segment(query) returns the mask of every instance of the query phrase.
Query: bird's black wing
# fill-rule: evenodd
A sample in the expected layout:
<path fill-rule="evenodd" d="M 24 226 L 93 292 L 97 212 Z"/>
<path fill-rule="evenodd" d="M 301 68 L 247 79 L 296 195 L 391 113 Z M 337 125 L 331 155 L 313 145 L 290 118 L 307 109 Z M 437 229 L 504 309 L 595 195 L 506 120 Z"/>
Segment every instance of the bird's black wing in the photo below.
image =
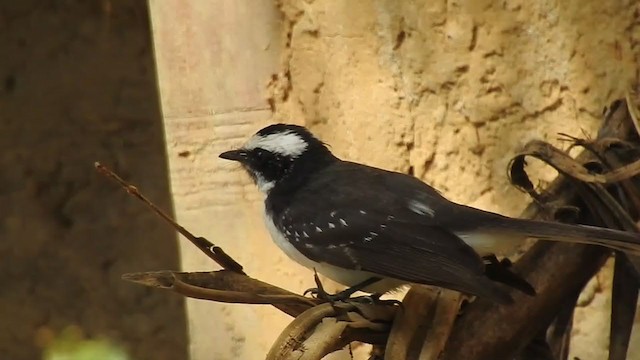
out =
<path fill-rule="evenodd" d="M 415 178 L 349 163 L 343 164 L 346 168 L 328 169 L 334 173 L 326 173 L 295 194 L 274 218 L 274 222 L 300 252 L 312 260 L 344 268 L 365 271 L 410 282 L 433 285 L 507 302 L 510 298 L 503 290 L 484 275 L 484 263 L 477 253 L 445 226 L 447 221 L 438 219 L 453 209 L 443 209 L 432 198 L 440 196 L 437 192 Z"/>

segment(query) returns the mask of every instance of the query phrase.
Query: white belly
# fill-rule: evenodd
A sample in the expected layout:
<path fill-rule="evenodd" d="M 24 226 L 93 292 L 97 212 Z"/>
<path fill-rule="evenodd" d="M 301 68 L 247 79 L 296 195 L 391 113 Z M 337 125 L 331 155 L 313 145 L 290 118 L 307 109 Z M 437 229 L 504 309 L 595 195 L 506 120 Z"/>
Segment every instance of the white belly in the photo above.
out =
<path fill-rule="evenodd" d="M 370 272 L 340 268 L 329 264 L 316 262 L 308 258 L 296 249 L 282 234 L 275 225 L 271 217 L 265 213 L 265 220 L 266 226 L 275 244 L 290 258 L 296 262 L 310 269 L 314 269 L 319 273 L 345 286 L 350 287 L 358 284 L 373 277 L 382 277 Z M 384 293 L 390 291 L 407 284 L 408 282 L 390 278 L 385 278 L 373 284 L 362 289 L 364 292 L 375 293 Z"/>

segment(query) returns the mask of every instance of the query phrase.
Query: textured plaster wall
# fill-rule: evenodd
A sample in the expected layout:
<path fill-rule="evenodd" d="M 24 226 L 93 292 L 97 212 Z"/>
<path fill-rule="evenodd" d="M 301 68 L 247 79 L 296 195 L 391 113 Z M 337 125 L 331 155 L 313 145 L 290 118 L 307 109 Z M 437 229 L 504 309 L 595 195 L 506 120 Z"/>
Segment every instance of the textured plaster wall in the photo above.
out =
<path fill-rule="evenodd" d="M 152 0 L 150 6 L 170 172 L 175 211 L 179 222 L 197 235 L 204 236 L 223 248 L 244 266 L 247 273 L 286 286 L 290 280 L 279 271 L 279 254 L 268 238 L 260 217 L 261 201 L 258 193 L 237 167 L 216 157 L 219 153 L 242 143 L 244 139 L 269 118 L 271 113 L 267 104 L 265 87 L 272 73 L 277 71 L 281 17 L 271 0 L 226 0 L 204 1 Z M 192 360 L 257 359 L 264 358 L 267 349 L 290 318 L 275 309 L 265 306 L 228 305 L 189 299 L 186 304 L 189 317 L 190 351 Z M 190 272 L 220 268 L 185 240 L 181 243 L 182 267 Z"/>
<path fill-rule="evenodd" d="M 549 140 L 559 145 L 557 133 L 576 135 L 591 134 L 598 126 L 603 106 L 622 95 L 629 81 L 637 79 L 640 62 L 640 4 L 636 1 L 385 1 L 318 1 L 282 0 L 279 4 L 285 18 L 285 43 L 279 75 L 270 88 L 275 110 L 274 119 L 305 123 L 332 146 L 333 151 L 342 157 L 381 167 L 415 174 L 440 190 L 452 200 L 506 214 L 517 215 L 528 201 L 526 196 L 509 186 L 505 170 L 512 155 L 529 140 L 536 138 Z M 608 319 L 610 272 L 604 271 L 582 296 L 581 308 L 576 315 L 572 355 L 583 360 L 606 358 Z M 551 180 L 556 174 L 547 170 L 540 180 Z"/>
<path fill-rule="evenodd" d="M 283 121 L 309 125 L 340 157 L 413 174 L 431 183 L 453 200 L 515 216 L 530 200 L 509 185 L 504 172 L 511 156 L 530 139 L 539 138 L 555 141 L 559 132 L 579 136 L 597 129 L 603 105 L 622 95 L 628 81 L 636 79 L 640 58 L 640 32 L 639 5 L 633 1 L 444 1 L 320 0 L 203 1 L 151 0 L 150 4 L 175 207 L 178 219 L 191 230 L 219 244 L 246 266 L 247 273 L 297 292 L 312 286 L 311 273 L 286 259 L 269 240 L 261 220 L 262 198 L 240 168 L 215 158 L 219 152 L 242 143 L 249 135 L 270 121 Z M 272 308 L 228 305 L 188 301 L 192 359 L 260 359 L 289 319 Z M 605 358 L 607 326 L 605 308 L 610 274 L 604 272 L 586 291 L 576 318 L 576 339 L 573 355 L 583 360 Z M 185 270 L 202 270 L 216 268 L 208 259 L 186 244 L 181 250 Z M 540 181 L 552 180 L 556 174 L 547 170 Z"/>

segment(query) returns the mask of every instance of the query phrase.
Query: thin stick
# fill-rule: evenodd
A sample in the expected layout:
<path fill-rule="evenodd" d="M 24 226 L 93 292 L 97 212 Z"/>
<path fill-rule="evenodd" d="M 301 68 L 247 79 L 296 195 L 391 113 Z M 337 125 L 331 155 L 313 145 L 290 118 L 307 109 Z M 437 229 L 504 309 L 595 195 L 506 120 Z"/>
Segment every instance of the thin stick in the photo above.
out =
<path fill-rule="evenodd" d="M 94 165 L 97 171 L 103 175 L 111 179 L 117 183 L 131 195 L 140 200 L 174 228 L 182 235 L 195 245 L 199 249 L 226 270 L 234 271 L 241 274 L 245 274 L 242 266 L 230 256 L 221 248 L 212 243 L 203 237 L 197 237 L 185 229 L 142 194 L 136 187 L 128 183 L 110 169 L 98 162 L 95 162 Z"/>
<path fill-rule="evenodd" d="M 175 276 L 174 277 L 174 282 L 171 288 L 176 292 L 188 297 L 227 303 L 262 304 L 303 304 L 312 307 L 319 303 L 309 298 L 293 294 L 289 295 L 261 294 L 248 292 L 227 290 L 211 289 L 193 285 L 186 282 Z"/>

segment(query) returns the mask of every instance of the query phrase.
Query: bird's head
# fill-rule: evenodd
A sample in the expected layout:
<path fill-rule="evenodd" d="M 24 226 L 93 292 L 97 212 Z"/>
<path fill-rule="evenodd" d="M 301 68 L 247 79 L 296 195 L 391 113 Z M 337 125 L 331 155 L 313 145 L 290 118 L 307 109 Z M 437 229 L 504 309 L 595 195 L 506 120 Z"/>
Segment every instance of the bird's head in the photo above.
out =
<path fill-rule="evenodd" d="M 218 156 L 225 159 L 239 162 L 246 170 L 256 183 L 260 191 L 267 193 L 277 185 L 287 182 L 292 186 L 300 185 L 304 181 L 314 172 L 326 166 L 336 159 L 327 148 L 323 142 L 318 139 L 308 130 L 302 126 L 286 124 L 275 124 L 263 128 L 250 138 L 241 148 L 224 152 Z"/>

